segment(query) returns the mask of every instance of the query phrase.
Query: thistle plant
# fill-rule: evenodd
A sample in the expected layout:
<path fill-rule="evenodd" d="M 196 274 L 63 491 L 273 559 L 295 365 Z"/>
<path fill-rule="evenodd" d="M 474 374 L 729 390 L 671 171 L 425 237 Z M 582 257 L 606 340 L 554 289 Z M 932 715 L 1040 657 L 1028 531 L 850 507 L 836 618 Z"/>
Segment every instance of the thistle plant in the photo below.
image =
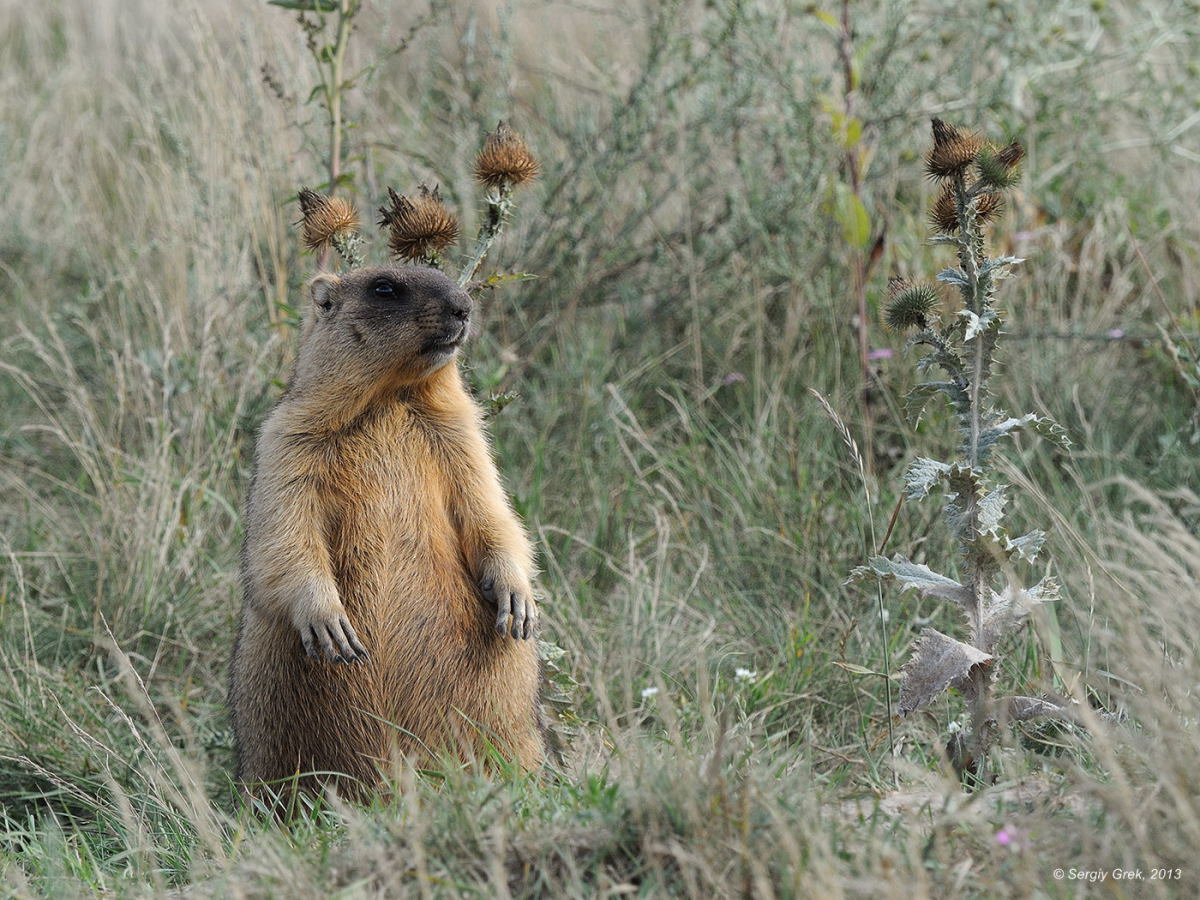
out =
<path fill-rule="evenodd" d="M 391 254 L 401 260 L 440 269 L 443 263 L 442 252 L 457 241 L 460 228 L 457 217 L 446 207 L 436 186 L 431 190 L 422 183 L 412 198 L 397 194 L 392 188 L 388 189 L 390 205 L 380 208 L 379 225 L 388 231 Z"/>
<path fill-rule="evenodd" d="M 302 189 L 297 196 L 302 211 L 301 236 L 306 248 L 325 257 L 330 247 L 335 249 L 348 267 L 352 268 L 363 265 L 362 239 L 359 231 L 360 223 L 354 207 L 346 199 L 319 194 L 311 189 Z"/>
<path fill-rule="evenodd" d="M 482 282 L 473 281 L 489 251 L 504 229 L 513 209 L 512 195 L 516 188 L 531 181 L 538 174 L 539 165 L 523 139 L 502 121 L 494 132 L 489 133 L 476 159 L 475 172 L 478 181 L 487 189 L 486 208 L 471 255 L 464 261 L 456 280 L 469 290 L 490 287 L 531 276 L 519 275 L 495 275 Z M 388 187 L 388 203 L 379 209 L 378 225 L 385 231 L 391 256 L 403 262 L 444 269 L 447 251 L 459 240 L 460 221 L 444 202 L 439 188 L 420 184 L 412 195 L 402 195 Z M 349 200 L 306 189 L 299 191 L 301 241 L 307 249 L 319 255 L 321 268 L 330 249 L 335 250 L 347 269 L 364 265 L 364 246 L 358 214 Z"/>
<path fill-rule="evenodd" d="M 516 188 L 533 180 L 539 174 L 539 165 L 530 152 L 524 140 L 504 122 L 500 121 L 495 130 L 489 134 L 476 159 L 475 171 L 476 179 L 487 189 L 485 214 L 480 226 L 474 249 L 459 275 L 459 285 L 466 286 L 471 282 L 494 242 L 498 237 L 513 209 L 512 196 Z"/>
<path fill-rule="evenodd" d="M 906 347 L 926 350 L 917 363 L 918 371 L 929 374 L 907 397 L 906 412 L 915 426 L 929 401 L 940 394 L 949 403 L 961 439 L 954 459 L 945 461 L 923 456 L 912 461 L 904 476 L 904 498 L 919 501 L 939 487 L 945 494 L 944 516 L 957 545 L 958 581 L 899 555 L 874 557 L 851 573 L 851 581 L 869 578 L 900 583 L 901 588 L 950 601 L 965 618 L 967 634 L 964 641 L 925 627 L 901 676 L 899 711 L 904 715 L 921 709 L 950 687 L 964 695 L 970 712 L 970 728 L 951 741 L 953 762 L 982 785 L 988 782 L 988 758 L 1005 722 L 1048 715 L 1073 719 L 1066 701 L 1031 697 L 994 698 L 997 655 L 1001 642 L 1023 626 L 1035 605 L 1056 599 L 1059 587 L 1051 576 L 1025 587 L 1017 564 L 1037 560 L 1046 536 L 1040 529 L 1014 536 L 1006 527 L 1005 509 L 1010 487 L 997 479 L 991 457 L 1002 440 L 1024 430 L 1036 432 L 1066 449 L 1069 443 L 1061 426 L 1033 413 L 1012 417 L 994 404 L 990 383 L 1003 317 L 996 300 L 998 285 L 1023 259 L 986 255 L 985 228 L 1001 207 L 1005 190 L 1017 183 L 1023 151 L 1017 142 L 997 149 L 975 134 L 933 119 L 933 145 L 926 158 L 926 172 L 940 187 L 929 216 L 935 233 L 930 242 L 954 248 L 958 264 L 939 272 L 937 281 L 956 289 L 962 306 L 944 321 L 942 292 L 936 285 L 894 279 L 890 285 L 884 321 L 893 330 L 912 333 Z"/>

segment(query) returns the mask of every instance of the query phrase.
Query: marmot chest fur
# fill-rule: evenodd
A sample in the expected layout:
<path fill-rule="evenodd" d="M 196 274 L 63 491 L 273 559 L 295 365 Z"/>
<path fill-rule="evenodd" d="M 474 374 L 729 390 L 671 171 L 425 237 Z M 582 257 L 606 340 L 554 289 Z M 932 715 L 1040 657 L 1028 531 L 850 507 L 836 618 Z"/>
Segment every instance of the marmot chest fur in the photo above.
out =
<path fill-rule="evenodd" d="M 255 475 L 247 504 L 243 568 L 244 598 L 231 672 L 230 702 L 238 754 L 238 780 L 246 786 L 277 784 L 299 774 L 306 790 L 340 774 L 339 791 L 362 797 L 397 756 L 419 761 L 443 753 L 478 760 L 492 750 L 530 770 L 543 760 L 534 633 L 537 614 L 531 591 L 532 548 L 505 496 L 481 428 L 479 410 L 463 386 L 455 359 L 469 324 L 471 301 L 460 288 L 436 270 L 387 266 L 316 278 L 292 383 L 259 434 Z"/>

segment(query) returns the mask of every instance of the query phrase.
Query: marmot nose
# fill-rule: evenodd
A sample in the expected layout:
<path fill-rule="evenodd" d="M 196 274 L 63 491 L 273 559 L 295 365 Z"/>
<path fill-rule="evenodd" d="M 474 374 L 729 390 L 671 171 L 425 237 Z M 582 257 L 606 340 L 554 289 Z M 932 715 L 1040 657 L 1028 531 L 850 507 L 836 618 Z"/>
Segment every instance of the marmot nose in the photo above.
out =
<path fill-rule="evenodd" d="M 470 300 L 464 297 L 463 299 L 455 298 L 448 301 L 447 308 L 449 314 L 460 321 L 466 322 L 469 317 L 471 310 Z"/>

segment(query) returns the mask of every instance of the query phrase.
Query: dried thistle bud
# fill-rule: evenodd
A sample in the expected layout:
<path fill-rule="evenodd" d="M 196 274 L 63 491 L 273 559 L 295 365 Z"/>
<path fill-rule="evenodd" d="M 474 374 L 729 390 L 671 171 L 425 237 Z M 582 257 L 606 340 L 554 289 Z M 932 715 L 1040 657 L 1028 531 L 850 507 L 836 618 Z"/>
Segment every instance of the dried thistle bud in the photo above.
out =
<path fill-rule="evenodd" d="M 963 173 L 975 159 L 983 144 L 982 139 L 976 134 L 964 131 L 946 123 L 939 119 L 932 118 L 933 146 L 926 155 L 926 171 L 930 178 L 935 179 L 949 178 Z"/>
<path fill-rule="evenodd" d="M 515 132 L 504 122 L 500 120 L 495 131 L 489 133 L 482 148 L 476 158 L 475 175 L 478 181 L 489 187 L 518 186 L 533 180 L 539 174 L 539 164 L 529 150 L 523 138 Z"/>
<path fill-rule="evenodd" d="M 338 238 L 347 238 L 359 230 L 360 224 L 356 211 L 349 202 L 339 197 L 330 197 L 308 189 L 300 190 L 298 197 L 302 212 L 301 229 L 302 241 L 307 249 L 319 251 L 334 243 Z"/>
<path fill-rule="evenodd" d="M 895 331 L 903 331 L 912 328 L 925 328 L 940 304 L 940 298 L 936 289 L 929 285 L 920 284 L 914 285 L 902 278 L 892 278 L 888 284 L 888 302 L 885 311 L 885 325 Z"/>
<path fill-rule="evenodd" d="M 939 233 L 954 234 L 960 230 L 956 192 L 953 184 L 947 184 L 943 188 L 930 210 L 930 222 Z M 975 200 L 976 215 L 980 223 L 985 223 L 994 217 L 1002 207 L 1002 198 L 996 193 L 984 193 Z"/>
<path fill-rule="evenodd" d="M 444 204 L 437 187 L 431 190 L 422 183 L 414 197 L 399 195 L 392 189 L 388 189 L 390 206 L 380 207 L 379 224 L 389 231 L 389 246 L 393 254 L 400 259 L 425 262 L 433 262 L 442 250 L 456 242 L 459 232 L 459 221 Z"/>

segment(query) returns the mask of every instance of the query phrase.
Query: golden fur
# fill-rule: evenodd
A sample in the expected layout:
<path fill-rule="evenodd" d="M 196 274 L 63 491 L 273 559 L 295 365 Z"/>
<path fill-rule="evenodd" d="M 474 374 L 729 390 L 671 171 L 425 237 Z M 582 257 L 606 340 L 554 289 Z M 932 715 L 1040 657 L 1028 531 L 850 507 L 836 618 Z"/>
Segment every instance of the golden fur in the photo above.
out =
<path fill-rule="evenodd" d="M 238 751 L 238 781 L 248 786 L 310 772 L 340 773 L 339 791 L 364 797 L 378 782 L 380 768 L 401 754 L 416 762 L 442 751 L 478 760 L 487 744 L 528 770 L 543 760 L 532 593 L 533 555 L 527 536 L 506 500 L 481 427 L 479 410 L 463 386 L 454 356 L 466 330 L 471 300 L 436 270 L 382 266 L 316 278 L 292 384 L 260 430 L 254 479 L 247 504 L 243 561 L 244 601 L 231 670 L 230 702 Z M 310 791 L 327 779 L 311 775 L 298 783 Z M 378 294 L 390 282 L 394 296 Z"/>

